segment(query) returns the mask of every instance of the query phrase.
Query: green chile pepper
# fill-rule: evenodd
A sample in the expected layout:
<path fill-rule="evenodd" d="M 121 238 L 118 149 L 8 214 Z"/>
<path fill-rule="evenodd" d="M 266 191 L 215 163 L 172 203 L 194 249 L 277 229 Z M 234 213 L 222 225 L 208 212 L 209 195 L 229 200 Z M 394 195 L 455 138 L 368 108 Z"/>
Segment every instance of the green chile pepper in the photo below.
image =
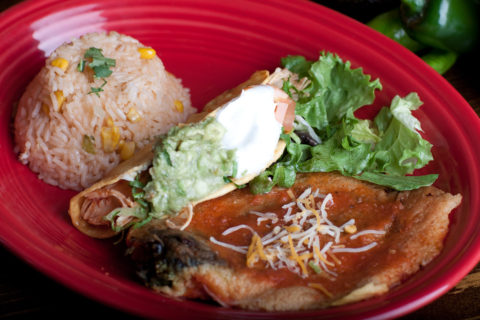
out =
<path fill-rule="evenodd" d="M 478 5 L 472 0 L 401 0 L 400 13 L 402 22 L 408 35 L 419 42 L 435 48 L 446 50 L 458 53 L 463 53 L 474 49 L 478 41 L 480 24 L 479 20 Z"/>
<path fill-rule="evenodd" d="M 440 74 L 444 73 L 453 66 L 456 61 L 458 56 L 456 53 L 439 49 L 434 49 L 429 52 L 421 56 L 422 60 L 423 60 Z"/>
<path fill-rule="evenodd" d="M 424 48 L 426 46 L 412 39 L 407 33 L 400 19 L 400 12 L 398 8 L 386 12 L 379 15 L 367 23 L 367 25 L 378 31 L 399 43 L 411 51 L 416 52 Z"/>
<path fill-rule="evenodd" d="M 381 14 L 366 24 L 391 38 L 410 50 L 419 54 L 424 61 L 441 74 L 447 71 L 456 61 L 458 55 L 476 49 L 480 35 L 480 15 L 479 10 L 480 6 L 478 0 L 402 0 L 400 8 Z"/>

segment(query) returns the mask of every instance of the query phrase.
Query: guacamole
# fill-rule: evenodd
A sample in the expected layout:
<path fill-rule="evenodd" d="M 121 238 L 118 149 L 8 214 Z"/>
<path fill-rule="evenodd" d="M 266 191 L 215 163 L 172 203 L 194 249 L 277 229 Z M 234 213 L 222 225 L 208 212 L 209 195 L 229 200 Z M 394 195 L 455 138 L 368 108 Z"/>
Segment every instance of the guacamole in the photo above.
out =
<path fill-rule="evenodd" d="M 167 214 L 175 214 L 190 202 L 201 199 L 217 190 L 227 183 L 225 177 L 232 177 L 236 172 L 235 150 L 226 150 L 220 145 L 226 130 L 215 118 L 209 117 L 201 122 L 173 128 L 162 138 L 155 148 L 155 155 L 150 173 L 152 179 L 145 187 L 145 199 L 151 203 L 152 215 L 157 218 Z"/>

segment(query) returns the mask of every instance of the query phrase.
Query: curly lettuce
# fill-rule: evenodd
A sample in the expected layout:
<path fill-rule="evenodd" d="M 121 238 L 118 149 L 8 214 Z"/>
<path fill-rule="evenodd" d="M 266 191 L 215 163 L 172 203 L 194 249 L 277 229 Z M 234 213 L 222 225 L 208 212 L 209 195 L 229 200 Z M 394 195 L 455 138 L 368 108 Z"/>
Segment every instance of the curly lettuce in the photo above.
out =
<path fill-rule="evenodd" d="M 414 170 L 421 168 L 433 159 L 431 152 L 432 145 L 420 135 L 421 128 L 420 123 L 411 113 L 423 104 L 416 93 L 411 93 L 405 97 L 395 96 L 390 106 L 382 108 L 373 121 L 355 118 L 354 112 L 364 106 L 372 104 L 375 98 L 375 91 L 383 89 L 379 79 L 373 80 L 360 68 L 352 69 L 350 63 L 331 53 L 322 53 L 318 61 L 312 62 L 300 56 L 289 56 L 281 60 L 283 66 L 301 77 L 307 77 L 310 83 L 304 90 L 297 91 L 289 81 L 284 83 L 283 89 L 297 100 L 295 133 L 281 135 L 287 144 L 285 153 L 279 160 L 251 182 L 250 187 L 253 193 L 264 193 L 270 191 L 274 186 L 289 187 L 294 184 L 297 172 L 326 172 L 337 171 L 344 175 L 381 185 L 398 190 L 410 190 L 429 185 L 437 179 L 438 175 L 411 176 Z M 314 144 L 303 143 L 299 136 L 306 135 L 313 137 Z"/>

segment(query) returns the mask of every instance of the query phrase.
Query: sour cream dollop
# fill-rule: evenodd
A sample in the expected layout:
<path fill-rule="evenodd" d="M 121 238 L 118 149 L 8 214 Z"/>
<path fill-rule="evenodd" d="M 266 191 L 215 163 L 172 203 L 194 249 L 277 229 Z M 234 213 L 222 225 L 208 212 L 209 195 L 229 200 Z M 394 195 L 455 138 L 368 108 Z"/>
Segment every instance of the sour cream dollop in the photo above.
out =
<path fill-rule="evenodd" d="M 220 108 L 216 115 L 216 120 L 226 128 L 226 132 L 221 142 L 223 148 L 229 150 L 236 149 L 237 172 L 234 178 L 238 178 L 253 174 L 258 174 L 264 170 L 273 157 L 278 142 L 282 131 L 282 124 L 277 121 L 275 115 L 275 89 L 267 85 L 258 85 L 242 91 L 241 95 Z"/>

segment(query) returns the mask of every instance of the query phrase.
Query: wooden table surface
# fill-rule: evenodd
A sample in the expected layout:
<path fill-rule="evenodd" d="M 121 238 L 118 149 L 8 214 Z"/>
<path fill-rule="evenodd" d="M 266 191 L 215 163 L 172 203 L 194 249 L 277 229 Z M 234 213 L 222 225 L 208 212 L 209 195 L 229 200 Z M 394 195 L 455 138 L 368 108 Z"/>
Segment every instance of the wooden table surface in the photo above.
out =
<path fill-rule="evenodd" d="M 0 318 L 10 319 L 31 318 L 39 316 L 45 316 L 82 318 L 96 316 L 104 316 L 120 318 L 133 318 L 131 316 L 98 303 L 82 296 L 64 287 L 39 272 L 26 263 L 15 256 L 0 244 Z M 446 294 L 432 303 L 417 311 L 402 318 L 403 319 L 480 319 L 480 263 L 455 287 Z M 480 81 L 478 81 L 478 73 L 480 69 L 480 63 L 473 57 L 464 56 L 444 76 L 463 96 L 479 115 L 480 113 Z M 14 4 L 20 2 L 19 0 L 0 0 L 0 12 Z"/>

